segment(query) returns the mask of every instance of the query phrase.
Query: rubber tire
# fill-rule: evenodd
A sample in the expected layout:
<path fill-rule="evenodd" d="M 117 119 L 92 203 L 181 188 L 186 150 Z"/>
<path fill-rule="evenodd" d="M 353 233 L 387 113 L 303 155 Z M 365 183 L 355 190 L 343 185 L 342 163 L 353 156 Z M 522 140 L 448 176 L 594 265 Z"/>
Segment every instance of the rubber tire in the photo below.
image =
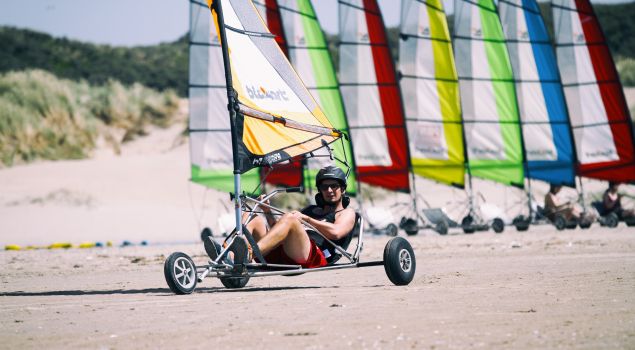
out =
<path fill-rule="evenodd" d="M 242 287 L 246 286 L 250 278 L 249 276 L 241 276 L 239 277 L 223 277 L 219 278 L 221 282 L 226 288 L 233 289 L 244 288 Z M 245 240 L 241 238 L 236 238 L 240 240 L 235 242 L 229 249 L 229 252 L 234 252 L 234 258 L 239 257 L 237 258 L 246 261 L 246 257 L 244 255 L 247 249 Z M 229 257 L 229 253 L 225 256 L 233 263 Z"/>
<path fill-rule="evenodd" d="M 394 237 L 398 235 L 398 228 L 396 224 L 391 223 L 386 226 L 385 231 L 388 236 Z"/>
<path fill-rule="evenodd" d="M 610 228 L 614 228 L 618 226 L 619 222 L 619 220 L 618 216 L 614 213 L 611 213 L 604 217 L 605 225 Z M 627 224 L 628 226 L 628 221 Z"/>
<path fill-rule="evenodd" d="M 561 231 L 565 229 L 567 225 L 566 219 L 562 216 L 561 215 L 557 215 L 554 219 L 553 223 L 554 225 L 558 231 Z"/>
<path fill-rule="evenodd" d="M 582 218 L 579 223 L 579 227 L 582 229 L 589 229 L 593 223 L 592 220 L 586 219 Z"/>
<path fill-rule="evenodd" d="M 448 226 L 447 222 L 443 221 L 439 221 L 436 225 L 435 230 L 438 234 L 443 235 L 447 235 L 449 227 Z"/>
<path fill-rule="evenodd" d="M 530 225 L 530 223 L 529 219 L 521 215 L 514 218 L 513 223 L 513 224 L 518 232 L 523 232 L 528 230 Z"/>
<path fill-rule="evenodd" d="M 167 283 L 171 291 L 180 295 L 192 293 L 196 287 L 197 281 L 197 277 L 196 266 L 191 258 L 187 254 L 180 252 L 175 252 L 166 259 L 164 265 L 164 275 Z M 190 276 L 191 282 L 184 284 L 176 276 L 175 265 L 179 263 L 179 267 L 191 268 L 193 270 L 193 274 L 189 274 Z"/>
<path fill-rule="evenodd" d="M 625 222 L 628 227 L 632 227 L 635 226 L 635 217 L 629 217 L 624 219 Z"/>
<path fill-rule="evenodd" d="M 469 215 L 468 215 L 462 219 L 461 224 L 462 229 L 465 234 L 472 234 L 475 232 L 475 228 L 473 226 L 473 218 Z"/>
<path fill-rule="evenodd" d="M 405 239 L 401 237 L 394 237 L 386 245 L 384 250 L 383 259 L 385 271 L 390 281 L 396 285 L 408 285 L 413 280 L 416 269 L 416 259 L 412 248 L 409 242 Z M 402 259 L 404 259 L 403 264 L 402 263 Z"/>
<path fill-rule="evenodd" d="M 211 229 L 209 227 L 205 227 L 201 232 L 200 235 L 201 241 L 205 242 L 204 241 L 208 238 L 206 237 L 213 237 L 213 233 Z"/>
<path fill-rule="evenodd" d="M 500 218 L 495 218 L 493 221 L 491 226 L 494 232 L 499 234 L 503 232 L 505 228 L 505 226 L 504 221 Z"/>
<path fill-rule="evenodd" d="M 247 277 L 230 277 L 220 278 L 220 280 L 223 285 L 224 286 L 229 289 L 237 289 L 242 288 L 246 286 L 249 280 L 249 276 L 245 276 Z"/>
<path fill-rule="evenodd" d="M 417 235 L 419 230 L 416 220 L 409 218 L 408 219 L 402 218 L 402 221 L 400 226 L 406 233 L 409 236 Z"/>

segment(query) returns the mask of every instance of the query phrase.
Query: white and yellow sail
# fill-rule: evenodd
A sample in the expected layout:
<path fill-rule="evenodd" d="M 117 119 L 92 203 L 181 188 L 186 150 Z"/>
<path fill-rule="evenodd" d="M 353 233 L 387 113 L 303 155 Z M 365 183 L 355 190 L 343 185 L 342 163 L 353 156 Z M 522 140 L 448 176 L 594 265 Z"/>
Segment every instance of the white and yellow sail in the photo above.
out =
<path fill-rule="evenodd" d="M 336 130 L 307 90 L 271 34 L 251 1 L 247 0 L 220 0 L 220 4 L 215 4 L 216 0 L 208 0 L 208 5 L 212 9 L 217 28 L 225 32 L 227 43 L 228 65 L 231 72 L 231 86 L 235 92 L 237 114 L 234 138 L 238 145 L 238 163 L 234 166 L 242 173 L 252 168 L 277 163 L 315 150 L 323 146 L 324 142 L 331 143 L 342 135 Z M 222 28 L 216 12 L 217 6 L 221 8 L 224 21 Z"/>
<path fill-rule="evenodd" d="M 406 116 L 412 171 L 417 175 L 451 185 L 463 187 L 465 175 L 464 158 L 459 90 L 459 85 L 447 20 L 441 0 L 402 0 L 400 36 L 399 47 L 400 52 L 399 69 L 401 76 L 400 81 Z"/>

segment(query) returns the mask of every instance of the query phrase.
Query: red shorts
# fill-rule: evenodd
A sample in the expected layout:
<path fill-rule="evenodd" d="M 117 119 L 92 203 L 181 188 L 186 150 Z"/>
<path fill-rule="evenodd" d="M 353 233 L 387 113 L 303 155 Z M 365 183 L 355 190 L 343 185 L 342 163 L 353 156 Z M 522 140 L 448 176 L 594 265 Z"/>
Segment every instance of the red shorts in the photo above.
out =
<path fill-rule="evenodd" d="M 326 266 L 327 262 L 322 251 L 319 249 L 313 240 L 310 240 L 311 244 L 311 247 L 308 259 L 305 261 L 296 261 L 289 257 L 285 252 L 282 244 L 277 247 L 264 257 L 267 263 L 277 264 L 294 265 L 300 265 L 304 268 L 313 268 L 317 267 Z"/>

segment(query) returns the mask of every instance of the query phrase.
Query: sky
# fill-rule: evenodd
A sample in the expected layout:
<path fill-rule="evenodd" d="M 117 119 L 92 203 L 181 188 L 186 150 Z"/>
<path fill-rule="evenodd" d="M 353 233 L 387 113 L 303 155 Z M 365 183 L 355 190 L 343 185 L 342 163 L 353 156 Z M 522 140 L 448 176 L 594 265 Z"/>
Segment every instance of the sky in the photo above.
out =
<path fill-rule="evenodd" d="M 98 1 L 76 0 L 0 0 L 0 25 L 31 29 L 48 33 L 54 36 L 101 44 L 121 46 L 152 45 L 162 42 L 171 42 L 182 36 L 188 31 L 189 23 L 188 12 L 189 0 L 116 0 Z M 337 0 L 312 0 L 313 4 L 324 30 L 329 33 L 338 33 L 337 13 Z M 387 26 L 397 26 L 399 22 L 400 8 L 398 0 L 378 0 Z M 629 2 L 621 0 L 598 0 L 591 3 L 610 3 Z M 452 1 L 444 0 L 445 8 L 451 11 Z"/>

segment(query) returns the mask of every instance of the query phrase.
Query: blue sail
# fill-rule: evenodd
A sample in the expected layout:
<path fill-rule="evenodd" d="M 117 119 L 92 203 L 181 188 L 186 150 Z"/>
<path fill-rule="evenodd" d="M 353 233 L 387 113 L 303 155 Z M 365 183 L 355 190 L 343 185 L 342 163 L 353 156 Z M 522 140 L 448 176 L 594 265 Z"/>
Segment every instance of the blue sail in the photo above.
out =
<path fill-rule="evenodd" d="M 525 172 L 526 178 L 542 180 L 551 183 L 575 186 L 575 157 L 569 119 L 556 59 L 547 30 L 536 0 L 499 0 L 499 11 L 514 73 L 514 77 L 520 114 L 525 153 L 527 162 Z"/>

